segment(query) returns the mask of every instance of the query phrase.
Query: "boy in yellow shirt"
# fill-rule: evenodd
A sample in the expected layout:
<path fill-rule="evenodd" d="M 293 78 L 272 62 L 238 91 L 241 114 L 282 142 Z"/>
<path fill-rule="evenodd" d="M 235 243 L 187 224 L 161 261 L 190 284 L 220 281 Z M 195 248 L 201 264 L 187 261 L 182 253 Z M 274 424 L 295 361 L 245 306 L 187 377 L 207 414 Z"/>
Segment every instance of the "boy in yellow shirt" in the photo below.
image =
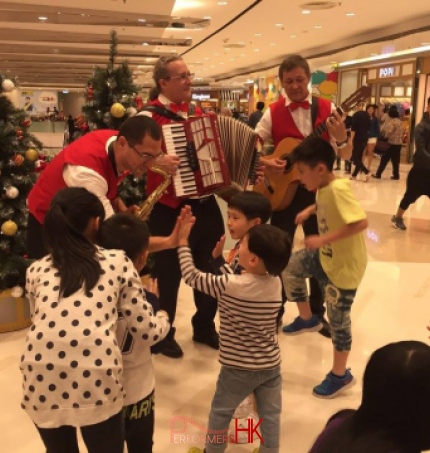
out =
<path fill-rule="evenodd" d="M 305 278 L 313 277 L 318 281 L 324 295 L 328 313 L 328 318 L 332 331 L 332 340 L 334 348 L 332 369 L 323 381 L 313 389 L 313 395 L 322 398 L 332 398 L 341 391 L 353 385 L 354 379 L 346 365 L 351 347 L 351 328 L 350 311 L 360 282 L 364 274 L 367 262 L 367 255 L 363 232 L 368 225 L 365 213 L 353 194 L 349 180 L 336 178 L 333 172 L 333 165 L 336 157 L 332 146 L 327 142 L 319 138 L 311 138 L 301 143 L 295 150 L 296 163 L 301 181 L 308 190 L 317 190 L 316 203 L 299 213 L 296 218 L 296 224 L 302 224 L 313 212 L 317 215 L 319 235 L 309 236 L 305 239 L 305 248 L 292 255 L 285 272 L 285 284 L 288 301 L 297 302 L 299 315 L 292 323 L 283 327 L 283 332 L 288 335 L 295 335 L 315 330 L 319 323 L 317 317 L 312 315 L 309 303 Z"/>

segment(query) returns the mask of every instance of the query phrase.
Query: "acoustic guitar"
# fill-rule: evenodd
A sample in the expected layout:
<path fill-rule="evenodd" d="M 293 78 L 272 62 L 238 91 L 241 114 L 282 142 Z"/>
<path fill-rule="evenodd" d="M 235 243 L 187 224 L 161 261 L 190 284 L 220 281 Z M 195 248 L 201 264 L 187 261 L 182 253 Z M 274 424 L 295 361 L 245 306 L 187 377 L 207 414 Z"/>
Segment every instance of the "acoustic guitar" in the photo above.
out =
<path fill-rule="evenodd" d="M 264 195 L 269 200 L 274 211 L 283 210 L 290 204 L 296 192 L 299 182 L 299 177 L 295 162 L 294 149 L 304 140 L 288 137 L 280 141 L 273 153 L 265 157 L 270 160 L 277 159 L 285 160 L 286 162 L 284 173 L 280 175 L 272 175 L 269 177 L 264 177 L 262 181 L 255 185 L 253 190 Z M 358 104 L 371 97 L 371 88 L 367 86 L 362 86 L 345 100 L 341 105 L 342 108 L 337 108 L 338 115 L 343 116 L 343 111 L 347 112 L 351 110 Z M 305 140 L 312 137 L 320 137 L 327 129 L 326 121 L 324 121 L 313 130 L 311 134 L 304 139 Z"/>

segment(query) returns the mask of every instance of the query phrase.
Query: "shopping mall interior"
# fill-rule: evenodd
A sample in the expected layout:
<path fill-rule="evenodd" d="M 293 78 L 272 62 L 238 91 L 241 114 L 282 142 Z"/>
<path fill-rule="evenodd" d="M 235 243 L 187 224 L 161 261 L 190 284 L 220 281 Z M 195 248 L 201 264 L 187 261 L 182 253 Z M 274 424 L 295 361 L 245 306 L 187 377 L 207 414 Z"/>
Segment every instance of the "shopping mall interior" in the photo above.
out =
<path fill-rule="evenodd" d="M 352 350 L 348 364 L 356 380 L 355 385 L 332 399 L 314 398 L 312 390 L 330 370 L 332 359 L 332 341 L 317 333 L 286 337 L 280 329 L 278 338 L 282 360 L 282 403 L 280 452 L 307 453 L 331 415 L 342 409 L 356 409 L 361 403 L 363 371 L 373 351 L 391 342 L 414 340 L 429 343 L 430 314 L 425 301 L 430 299 L 430 199 L 423 196 L 405 212 L 406 231 L 394 228 L 391 221 L 403 196 L 415 151 L 414 132 L 424 113 L 430 93 L 430 1 L 414 0 L 409 6 L 400 0 L 357 1 L 253 0 L 76 0 L 71 3 L 55 0 L 0 0 L 0 75 L 14 81 L 16 88 L 5 93 L 18 109 L 32 103 L 30 132 L 42 141 L 47 162 L 67 144 L 67 116 L 79 118 L 93 86 L 88 82 L 96 68 L 107 68 L 111 31 L 116 30 L 118 41 L 116 62 L 128 61 L 133 82 L 141 90 L 132 97 L 145 104 L 153 85 L 152 72 L 158 57 L 175 55 L 182 56 L 193 76 L 192 101 L 205 112 L 217 112 L 227 108 L 246 122 L 258 102 L 263 102 L 266 109 L 282 95 L 282 83 L 278 75 L 279 64 L 288 55 L 296 53 L 308 59 L 312 74 L 309 91 L 338 105 L 363 86 L 370 87 L 370 95 L 365 101 L 380 107 L 396 105 L 405 131 L 402 141 L 399 181 L 391 178 L 391 163 L 380 179 L 360 177 L 350 182 L 353 191 L 367 215 L 368 227 L 364 233 L 369 262 L 352 308 Z M 185 353 L 180 360 L 154 354 L 156 386 L 154 453 L 186 452 L 193 447 L 203 448 L 204 432 L 219 372 L 218 351 L 192 341 L 191 319 L 195 311 L 192 290 L 181 282 L 176 319 L 176 339 Z M 3 301 L 0 294 L 0 340 L 0 443 L 2 451 L 10 453 L 43 453 L 45 449 L 32 421 L 21 408 L 22 390 L 19 364 L 29 323 L 24 299 L 15 319 L 2 319 Z M 254 443 L 230 443 L 226 452 L 249 453 L 260 445 L 254 438 Z M 298 315 L 295 304 L 287 303 L 283 323 L 288 324 Z M 300 227 L 294 242 L 295 251 L 304 247 L 304 238 Z M 369 171 L 375 173 L 381 157 L 375 155 Z M 335 175 L 349 178 L 343 162 Z M 224 201 L 218 200 L 225 220 L 227 208 Z M 227 238 L 224 250 L 234 247 L 234 240 Z M 80 452 L 87 452 L 80 437 Z M 13 321 L 24 321 L 25 328 Z M 1 329 L 9 324 L 15 329 Z"/>

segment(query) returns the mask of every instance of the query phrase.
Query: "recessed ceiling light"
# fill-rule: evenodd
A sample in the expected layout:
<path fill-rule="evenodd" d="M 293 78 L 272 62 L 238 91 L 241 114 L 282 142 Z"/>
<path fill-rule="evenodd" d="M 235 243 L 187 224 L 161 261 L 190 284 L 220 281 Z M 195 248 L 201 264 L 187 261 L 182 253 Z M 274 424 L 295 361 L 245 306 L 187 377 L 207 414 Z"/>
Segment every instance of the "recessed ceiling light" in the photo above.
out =
<path fill-rule="evenodd" d="M 370 56 L 376 56 L 379 54 L 375 53 L 371 53 Z"/>
<path fill-rule="evenodd" d="M 290 34 L 290 38 L 295 38 L 298 36 L 294 34 L 292 34 L 291 36 Z"/>
<path fill-rule="evenodd" d="M 256 52 L 259 52 L 259 49 L 258 48 L 253 50 Z"/>
<path fill-rule="evenodd" d="M 210 58 L 209 57 L 205 57 L 204 60 L 210 60 Z"/>
<path fill-rule="evenodd" d="M 240 57 L 246 57 L 246 54 L 240 54 Z"/>
<path fill-rule="evenodd" d="M 146 22 L 146 19 L 140 18 L 139 17 L 138 22 L 143 22 L 141 23 Z"/>
<path fill-rule="evenodd" d="M 430 42 L 423 42 L 419 45 L 424 46 L 430 45 Z"/>
<path fill-rule="evenodd" d="M 302 14 L 311 14 L 311 11 L 306 9 L 304 9 L 303 11 L 302 9 Z"/>
<path fill-rule="evenodd" d="M 142 44 L 143 46 L 147 46 L 150 45 L 146 42 L 143 42 Z"/>
<path fill-rule="evenodd" d="M 214 56 L 219 56 L 219 53 L 214 53 Z"/>
<path fill-rule="evenodd" d="M 43 21 L 48 19 L 48 17 L 44 16 L 39 16 L 38 19 Z"/>
<path fill-rule="evenodd" d="M 221 62 L 218 64 L 223 65 L 224 65 L 224 62 Z"/>
<path fill-rule="evenodd" d="M 208 20 L 212 19 L 211 18 L 211 16 L 204 16 L 203 19 Z"/>
<path fill-rule="evenodd" d="M 270 46 L 276 46 L 276 43 L 270 43 Z"/>
<path fill-rule="evenodd" d="M 317 29 L 321 29 L 324 27 L 321 25 L 315 25 L 314 28 Z"/>
<path fill-rule="evenodd" d="M 259 37 L 263 36 L 262 35 L 261 33 L 254 33 L 254 36 Z"/>
<path fill-rule="evenodd" d="M 345 14 L 347 15 L 345 16 L 352 16 L 350 17 L 355 16 L 355 13 L 353 12 L 349 12 Z"/>
<path fill-rule="evenodd" d="M 275 23 L 275 27 L 282 27 L 285 25 L 281 23 L 277 23 L 276 25 Z"/>
<path fill-rule="evenodd" d="M 228 2 L 226 1 L 219 1 L 217 4 L 221 6 L 224 6 L 228 4 Z"/>

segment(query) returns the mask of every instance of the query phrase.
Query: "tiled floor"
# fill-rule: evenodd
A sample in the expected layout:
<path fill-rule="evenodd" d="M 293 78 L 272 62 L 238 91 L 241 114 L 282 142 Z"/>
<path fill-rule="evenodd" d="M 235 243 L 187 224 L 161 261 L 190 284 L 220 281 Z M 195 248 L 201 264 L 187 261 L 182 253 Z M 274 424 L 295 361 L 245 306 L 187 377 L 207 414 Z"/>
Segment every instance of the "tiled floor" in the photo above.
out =
<path fill-rule="evenodd" d="M 388 168 L 383 180 L 373 180 L 368 183 L 359 181 L 351 183 L 369 216 L 367 239 L 369 264 L 353 308 L 353 349 L 350 361 L 351 370 L 357 378 L 357 385 L 345 394 L 333 400 L 321 400 L 311 396 L 311 389 L 330 369 L 332 349 L 330 341 L 317 334 L 309 334 L 288 338 L 281 335 L 279 339 L 282 351 L 283 405 L 281 451 L 289 453 L 305 453 L 331 413 L 341 408 L 358 406 L 360 399 L 361 378 L 367 359 L 373 350 L 389 342 L 404 339 L 429 341 L 425 327 L 430 315 L 428 304 L 430 291 L 430 201 L 423 197 L 410 209 L 406 217 L 407 232 L 393 229 L 389 221 L 403 195 L 407 167 L 403 167 L 401 181 L 390 181 Z M 182 360 L 174 360 L 159 356 L 154 358 L 157 379 L 156 392 L 156 427 L 154 453 L 186 452 L 201 433 L 196 425 L 205 425 L 219 367 L 215 351 L 193 344 L 191 337 L 190 319 L 194 310 L 190 288 L 181 287 L 177 323 L 177 338 L 186 353 Z M 44 449 L 30 420 L 20 408 L 20 377 L 18 362 L 23 345 L 24 331 L 0 335 L 0 451 L 7 453 L 43 453 Z M 190 417 L 196 423 L 185 426 L 185 434 L 190 436 L 187 444 L 171 442 L 183 427 L 182 423 L 173 422 L 172 417 Z M 230 445 L 228 452 L 252 452 L 252 445 Z M 290 321 L 296 314 L 295 306 L 288 306 L 284 321 Z"/>

